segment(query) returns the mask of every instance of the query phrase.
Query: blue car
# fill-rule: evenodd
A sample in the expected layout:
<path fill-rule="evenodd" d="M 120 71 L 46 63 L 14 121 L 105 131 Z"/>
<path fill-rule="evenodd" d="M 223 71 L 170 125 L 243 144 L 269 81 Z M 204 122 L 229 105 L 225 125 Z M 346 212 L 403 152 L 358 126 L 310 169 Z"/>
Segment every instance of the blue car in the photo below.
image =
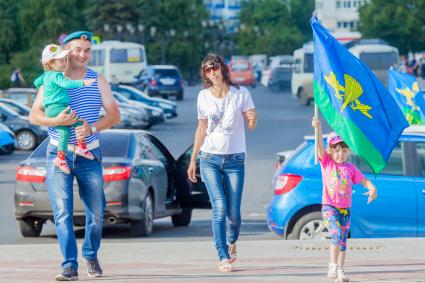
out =
<path fill-rule="evenodd" d="M 184 90 L 183 85 L 184 85 L 182 76 L 179 71 L 177 67 L 172 65 L 150 65 L 143 69 L 137 77 L 137 81 L 134 86 L 142 90 L 151 96 L 160 96 L 164 98 L 168 98 L 170 96 L 175 96 L 176 100 L 183 100 Z"/>
<path fill-rule="evenodd" d="M 137 101 L 145 103 L 149 106 L 161 108 L 164 112 L 165 118 L 172 118 L 177 117 L 177 104 L 174 102 L 169 100 L 158 98 L 154 98 L 150 97 L 143 92 L 134 87 L 126 85 L 120 85 L 112 84 L 111 89 L 119 93 L 128 99 Z"/>
<path fill-rule="evenodd" d="M 353 154 L 349 161 L 357 166 L 364 175 L 374 183 L 378 190 L 378 198 L 367 206 L 367 198 L 363 193 L 367 191 L 362 185 L 353 186 L 352 217 L 350 233 L 351 238 L 400 237 L 425 237 L 425 126 L 411 126 L 404 131 L 388 160 L 387 166 L 376 176 L 362 158 Z M 323 224 L 321 213 L 322 183 L 320 165 L 314 163 L 314 137 L 306 137 L 304 142 L 293 152 L 289 154 L 284 163 L 276 171 L 272 182 L 273 196 L 268 207 L 268 226 L 271 231 L 286 239 L 324 239 L 328 237 L 328 232 Z"/>
<path fill-rule="evenodd" d="M 0 123 L 0 154 L 12 154 L 15 150 L 16 146 L 16 142 L 14 133 L 6 126 L 4 124 Z"/>

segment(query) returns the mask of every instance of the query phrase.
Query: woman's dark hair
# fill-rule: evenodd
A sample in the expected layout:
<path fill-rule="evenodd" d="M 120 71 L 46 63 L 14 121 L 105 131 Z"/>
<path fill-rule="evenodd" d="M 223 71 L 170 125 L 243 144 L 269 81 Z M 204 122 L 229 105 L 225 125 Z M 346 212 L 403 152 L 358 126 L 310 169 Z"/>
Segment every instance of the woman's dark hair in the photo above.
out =
<path fill-rule="evenodd" d="M 231 82 L 229 71 L 224 59 L 221 55 L 214 53 L 209 53 L 203 58 L 200 70 L 200 75 L 202 79 L 203 83 L 203 85 L 205 88 L 213 86 L 213 84 L 207 77 L 204 71 L 205 66 L 210 66 L 216 63 L 220 65 L 220 67 L 224 82 L 229 86 L 234 86 L 239 89 L 239 86 Z"/>

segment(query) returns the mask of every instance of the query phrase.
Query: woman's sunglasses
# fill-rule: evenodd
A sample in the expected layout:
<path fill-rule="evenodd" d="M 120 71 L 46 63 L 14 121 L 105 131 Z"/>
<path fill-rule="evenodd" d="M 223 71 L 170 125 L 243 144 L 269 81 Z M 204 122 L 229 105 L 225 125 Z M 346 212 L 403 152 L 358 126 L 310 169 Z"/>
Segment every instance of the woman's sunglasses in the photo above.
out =
<path fill-rule="evenodd" d="M 221 66 L 217 63 L 212 64 L 214 65 L 204 67 L 203 70 L 205 74 L 207 74 L 211 72 L 211 70 L 214 71 L 218 71 L 220 67 Z"/>

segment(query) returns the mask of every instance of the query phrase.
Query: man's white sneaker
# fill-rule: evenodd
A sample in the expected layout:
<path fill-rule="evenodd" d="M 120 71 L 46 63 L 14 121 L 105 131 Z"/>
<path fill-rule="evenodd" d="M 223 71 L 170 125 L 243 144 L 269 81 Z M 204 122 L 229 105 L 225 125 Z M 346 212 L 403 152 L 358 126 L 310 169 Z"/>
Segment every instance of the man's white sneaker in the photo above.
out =
<path fill-rule="evenodd" d="M 338 265 L 333 263 L 329 263 L 329 267 L 327 277 L 331 279 L 336 279 L 338 276 Z"/>

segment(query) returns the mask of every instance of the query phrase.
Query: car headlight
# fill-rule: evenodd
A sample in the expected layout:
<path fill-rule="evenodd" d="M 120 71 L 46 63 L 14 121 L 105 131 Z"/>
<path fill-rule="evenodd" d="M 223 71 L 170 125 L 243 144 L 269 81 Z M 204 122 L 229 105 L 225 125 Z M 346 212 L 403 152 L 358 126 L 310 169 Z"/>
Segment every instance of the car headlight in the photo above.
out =
<path fill-rule="evenodd" d="M 152 113 L 153 116 L 161 116 L 161 112 L 159 111 L 153 110 Z"/>
<path fill-rule="evenodd" d="M 40 126 L 40 129 L 43 131 L 48 131 L 48 127 L 46 126 Z"/>

